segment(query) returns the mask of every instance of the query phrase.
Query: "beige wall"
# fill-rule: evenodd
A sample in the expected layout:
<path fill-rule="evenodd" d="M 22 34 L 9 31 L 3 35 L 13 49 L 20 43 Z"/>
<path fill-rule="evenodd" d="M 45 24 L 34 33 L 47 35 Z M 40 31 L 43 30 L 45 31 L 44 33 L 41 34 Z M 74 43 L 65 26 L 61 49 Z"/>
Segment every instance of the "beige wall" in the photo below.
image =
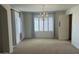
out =
<path fill-rule="evenodd" d="M 79 5 L 78 5 L 74 7 L 72 7 L 72 8 L 67 10 L 66 14 L 69 15 L 67 14 L 72 14 L 72 43 L 75 47 L 79 48 Z"/>
<path fill-rule="evenodd" d="M 32 30 L 33 32 L 32 27 L 32 13 L 27 12 L 23 12 L 24 25 L 24 33 L 25 31 L 24 36 L 26 38 L 32 38 Z"/>
<path fill-rule="evenodd" d="M 55 38 L 58 39 L 58 13 L 55 13 L 55 28 L 54 26 L 55 30 L 54 29 L 55 32 Z"/>
<path fill-rule="evenodd" d="M 7 11 L 8 21 L 7 19 L 8 23 L 8 27 L 9 37 L 9 51 L 10 53 L 13 52 L 13 48 L 12 39 L 12 29 L 11 25 L 12 27 L 11 20 L 11 13 L 10 8 L 11 10 L 10 5 L 6 4 L 8 5 L 5 4 L 3 5 L 2 5 Z"/>
<path fill-rule="evenodd" d="M 52 32 L 35 32 L 35 38 L 45 38 L 48 39 L 46 38 L 53 39 L 54 37 L 54 33 Z"/>

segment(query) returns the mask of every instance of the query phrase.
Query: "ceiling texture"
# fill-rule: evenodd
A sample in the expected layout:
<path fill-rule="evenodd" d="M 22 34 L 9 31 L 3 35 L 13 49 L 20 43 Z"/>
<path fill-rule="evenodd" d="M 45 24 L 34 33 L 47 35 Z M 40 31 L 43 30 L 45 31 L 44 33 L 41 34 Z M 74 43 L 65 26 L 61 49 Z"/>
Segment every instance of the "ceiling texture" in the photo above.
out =
<path fill-rule="evenodd" d="M 38 12 L 42 11 L 43 5 L 43 4 L 12 4 L 11 7 L 16 10 L 20 11 L 29 12 Z M 51 12 L 52 11 L 63 11 L 75 6 L 77 5 L 75 4 L 44 4 L 45 7 L 45 11 Z"/>

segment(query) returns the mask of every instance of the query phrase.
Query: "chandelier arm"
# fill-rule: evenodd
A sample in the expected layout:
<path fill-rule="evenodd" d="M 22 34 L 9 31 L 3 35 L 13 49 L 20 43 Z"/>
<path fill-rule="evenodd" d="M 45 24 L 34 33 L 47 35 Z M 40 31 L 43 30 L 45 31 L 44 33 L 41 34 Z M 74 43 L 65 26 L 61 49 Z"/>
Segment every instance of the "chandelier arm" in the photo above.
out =
<path fill-rule="evenodd" d="M 42 16 L 44 18 L 48 16 L 48 14 L 45 9 L 45 5 L 42 5 L 42 9 L 41 7 L 42 11 L 40 14 L 40 16 Z"/>

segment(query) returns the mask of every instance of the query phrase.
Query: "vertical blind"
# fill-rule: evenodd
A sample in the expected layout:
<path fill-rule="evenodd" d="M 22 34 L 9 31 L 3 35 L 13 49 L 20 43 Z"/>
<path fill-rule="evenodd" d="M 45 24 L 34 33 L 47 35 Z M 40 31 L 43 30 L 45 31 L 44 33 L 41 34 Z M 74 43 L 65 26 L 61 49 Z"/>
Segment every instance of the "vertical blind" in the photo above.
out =
<path fill-rule="evenodd" d="M 35 32 L 40 31 L 53 31 L 54 27 L 54 22 L 53 24 L 54 20 L 54 16 L 50 15 L 47 17 L 43 18 L 38 16 L 34 16 L 34 30 Z"/>

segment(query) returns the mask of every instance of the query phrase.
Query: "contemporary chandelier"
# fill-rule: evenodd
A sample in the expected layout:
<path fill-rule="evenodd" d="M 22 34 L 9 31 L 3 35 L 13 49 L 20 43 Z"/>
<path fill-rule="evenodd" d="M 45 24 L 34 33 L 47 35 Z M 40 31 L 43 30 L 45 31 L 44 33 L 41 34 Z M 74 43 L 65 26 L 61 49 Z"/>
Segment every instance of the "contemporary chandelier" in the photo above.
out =
<path fill-rule="evenodd" d="M 41 10 L 42 8 L 42 13 L 41 11 L 40 16 L 44 18 L 47 17 L 48 17 L 48 12 L 46 10 L 46 6 L 44 5 L 43 4 Z"/>

